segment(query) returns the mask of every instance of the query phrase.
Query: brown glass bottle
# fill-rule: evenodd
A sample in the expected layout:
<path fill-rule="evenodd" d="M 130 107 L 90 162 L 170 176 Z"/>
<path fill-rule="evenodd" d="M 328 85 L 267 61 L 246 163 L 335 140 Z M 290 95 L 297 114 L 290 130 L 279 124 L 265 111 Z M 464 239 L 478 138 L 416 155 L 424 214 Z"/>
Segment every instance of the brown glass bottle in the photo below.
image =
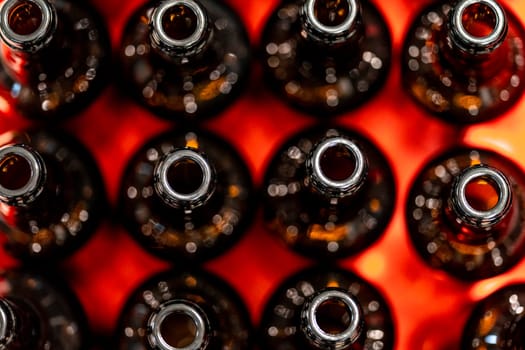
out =
<path fill-rule="evenodd" d="M 120 191 L 120 205 L 121 219 L 124 225 L 132 235 L 145 248 L 155 255 L 168 260 L 187 260 L 200 261 L 209 259 L 222 253 L 236 243 L 246 230 L 253 216 L 254 192 L 250 174 L 243 160 L 227 142 L 219 137 L 203 130 L 184 130 L 179 128 L 159 135 L 150 140 L 137 151 L 130 161 L 124 174 Z"/>
<path fill-rule="evenodd" d="M 317 126 L 294 135 L 277 150 L 265 174 L 263 200 L 264 219 L 270 230 L 274 233 L 289 247 L 299 253 L 315 259 L 327 259 L 344 257 L 361 251 L 377 240 L 389 222 L 395 201 L 395 186 L 393 176 L 387 161 L 378 148 L 363 136 L 343 128 L 328 128 Z"/>
<path fill-rule="evenodd" d="M 89 2 L 61 0 L 50 1 L 44 0 L 4 0 L 0 8 L 0 96 L 7 100 L 18 113 L 28 118 L 46 122 L 54 121 L 75 115 L 95 99 L 109 80 L 109 66 L 111 58 L 111 49 L 108 35 L 103 20 Z"/>
<path fill-rule="evenodd" d="M 5 272 L 3 270 L 0 274 L 2 285 L 0 292 L 0 348 L 8 350 L 44 350 L 48 349 L 59 350 L 87 350 L 90 342 L 86 318 L 79 302 L 70 289 L 65 286 L 64 282 L 54 277 L 36 272 L 16 271 Z"/>
<path fill-rule="evenodd" d="M 195 121 L 218 114 L 233 102 L 241 92 L 249 74 L 250 54 L 250 46 L 247 34 L 239 17 L 223 1 L 199 0 L 168 0 L 166 1 L 149 1 L 135 11 L 129 20 L 124 32 L 119 53 L 121 62 L 123 87 L 138 101 L 150 109 L 157 115 L 170 120 Z"/>
<path fill-rule="evenodd" d="M 377 289 L 359 276 L 338 267 L 321 265 L 304 269 L 286 279 L 271 296 L 264 309 L 260 325 L 261 350 L 330 349 L 336 350 L 365 349 L 382 349 L 386 350 L 394 348 L 394 330 L 393 321 L 388 304 Z"/>
<path fill-rule="evenodd" d="M 7 235 L 6 249 L 12 255 L 27 262 L 39 263 L 59 260 L 71 254 L 89 239 L 101 220 L 106 204 L 104 186 L 96 164 L 86 148 L 71 136 L 58 131 L 44 130 L 31 130 L 24 132 L 10 132 L 1 136 L 5 143 L 0 148 L 0 231 Z"/>
<path fill-rule="evenodd" d="M 416 249 L 425 261 L 433 267 L 443 270 L 460 279 L 475 280 L 495 276 L 509 269 L 522 258 L 525 248 L 525 178 L 520 168 L 504 157 L 488 150 L 478 149 L 458 148 L 431 160 L 420 173 L 412 185 L 407 201 L 406 215 L 409 233 Z"/>
<path fill-rule="evenodd" d="M 524 317 L 525 293 L 525 285 L 517 283 L 501 288 L 480 301 L 475 307 L 465 325 L 461 342 L 461 349 L 496 350 L 521 350 L 525 349 L 525 321 Z"/>
<path fill-rule="evenodd" d="M 285 0 L 275 10 L 267 22 L 261 38 L 262 61 L 264 70 L 264 75 L 270 87 L 282 98 L 293 106 L 306 112 L 323 118 L 351 110 L 372 97 L 385 81 L 390 65 L 391 47 L 390 34 L 385 22 L 378 10 L 368 0 Z"/>
<path fill-rule="evenodd" d="M 154 275 L 135 290 L 130 296 L 121 313 L 116 330 L 116 349 L 123 350 L 133 349 L 138 350 L 214 350 L 227 349 L 238 350 L 251 349 L 253 332 L 249 315 L 242 301 L 234 289 L 221 279 L 202 270 L 192 269 L 188 270 L 174 269 Z"/>
<path fill-rule="evenodd" d="M 419 14 L 409 30 L 403 48 L 403 58 L 402 73 L 404 87 L 422 107 L 449 122 L 463 124 L 480 122 L 500 116 L 511 107 L 522 94 L 525 80 L 525 66 L 522 62 L 525 53 L 522 43 L 525 38 L 525 31 L 520 22 L 516 17 L 495 0 L 463 0 L 455 2 L 437 2 L 426 8 Z"/>

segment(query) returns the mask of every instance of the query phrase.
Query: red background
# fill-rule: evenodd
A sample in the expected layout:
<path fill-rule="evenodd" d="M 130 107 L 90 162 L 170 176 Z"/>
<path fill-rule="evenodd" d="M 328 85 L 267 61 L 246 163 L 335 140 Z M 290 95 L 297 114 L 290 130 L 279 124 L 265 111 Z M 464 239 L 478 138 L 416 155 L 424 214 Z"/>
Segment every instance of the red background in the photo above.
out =
<path fill-rule="evenodd" d="M 476 301 L 502 286 L 514 281 L 525 281 L 525 259 L 516 267 L 504 275 L 474 283 L 462 282 L 430 268 L 417 256 L 409 240 L 405 225 L 404 210 L 408 187 L 422 166 L 438 153 L 459 143 L 488 147 L 511 158 L 523 167 L 525 163 L 524 141 L 525 129 L 525 99 L 520 99 L 515 107 L 496 120 L 479 125 L 461 128 L 447 124 L 430 116 L 420 109 L 401 89 L 400 52 L 403 39 L 410 23 L 425 3 L 411 0 L 377 1 L 373 1 L 382 12 L 390 28 L 393 41 L 393 64 L 386 84 L 379 94 L 359 109 L 338 117 L 335 121 L 364 133 L 380 147 L 390 160 L 396 178 L 398 194 L 394 216 L 384 235 L 371 247 L 360 254 L 340 261 L 342 265 L 356 272 L 379 288 L 392 307 L 396 331 L 396 349 L 419 349 L 430 350 L 459 348 L 459 341 L 464 323 Z M 110 336 L 121 308 L 129 293 L 145 278 L 169 265 L 150 256 L 133 241 L 119 224 L 107 219 L 84 248 L 65 262 L 69 281 L 83 303 L 93 330 L 98 334 Z M 107 186 L 109 198 L 114 205 L 121 176 L 126 162 L 144 141 L 171 126 L 138 106 L 112 84 L 89 109 L 65 123 L 66 128 L 81 139 L 91 150 L 99 163 Z M 260 185 L 264 169 L 276 149 L 288 136 L 316 122 L 313 118 L 293 110 L 276 98 L 261 82 L 260 65 L 254 61 L 249 87 L 231 108 L 203 125 L 230 141 L 242 154 L 252 171 L 256 184 Z M 230 282 L 239 292 L 248 306 L 255 325 L 270 294 L 283 279 L 309 263 L 286 249 L 264 229 L 259 211 L 256 221 L 241 242 L 224 255 L 204 265 L 208 269 Z M 130 13 L 143 1 L 135 0 L 91 0 L 105 17 L 116 51 L 123 26 Z M 229 0 L 242 16 L 255 47 L 264 22 L 278 1 Z M 28 124 L 13 116 L 8 106 L 0 102 L 0 113 L 6 117 L 0 120 L 0 130 L 7 130 Z M 517 0 L 500 0 L 509 8 L 525 20 L 525 3 Z M 1 266 L 11 266 L 16 263 L 4 254 L 0 254 Z"/>

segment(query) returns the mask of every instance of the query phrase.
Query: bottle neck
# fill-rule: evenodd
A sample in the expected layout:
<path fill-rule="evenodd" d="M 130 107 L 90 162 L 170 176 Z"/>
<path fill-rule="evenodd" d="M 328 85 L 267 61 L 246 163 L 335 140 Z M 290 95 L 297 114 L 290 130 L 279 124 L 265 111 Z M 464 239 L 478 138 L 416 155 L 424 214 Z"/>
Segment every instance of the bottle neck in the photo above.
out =
<path fill-rule="evenodd" d="M 306 169 L 309 184 L 318 192 L 330 198 L 341 198 L 353 195 L 360 190 L 366 181 L 368 168 L 366 157 L 358 145 L 350 140 L 340 136 L 333 136 L 325 139 L 315 146 L 306 159 Z"/>
<path fill-rule="evenodd" d="M 191 210 L 205 204 L 215 191 L 216 175 L 214 168 L 205 155 L 189 147 L 175 150 L 163 156 L 157 164 L 154 170 L 154 187 L 156 192 L 165 203 L 175 208 L 182 208 L 185 210 Z"/>
<path fill-rule="evenodd" d="M 363 28 L 360 10 L 360 5 L 358 0 L 306 0 L 302 6 L 300 14 L 302 21 L 302 36 L 314 42 L 331 46 L 358 42 L 362 35 Z"/>
<path fill-rule="evenodd" d="M 183 58 L 196 55 L 204 50 L 210 40 L 212 33 L 212 27 L 209 22 L 205 8 L 201 4 L 196 1 L 190 0 L 165 0 L 153 10 L 150 21 L 150 37 L 153 49 L 156 49 L 166 56 L 174 58 Z"/>
<path fill-rule="evenodd" d="M 202 350 L 206 349 L 209 343 L 211 334 L 211 327 L 205 312 L 196 303 L 186 300 L 170 300 L 160 305 L 150 316 L 148 322 L 148 328 L 151 332 L 148 336 L 148 341 L 152 348 L 160 350 Z"/>
<path fill-rule="evenodd" d="M 18 350 L 34 348 L 38 341 L 41 332 L 39 327 L 38 316 L 32 308 L 24 302 L 10 298 L 0 298 L 0 349 Z"/>
<path fill-rule="evenodd" d="M 353 295 L 343 290 L 334 288 L 327 288 L 317 293 L 312 295 L 305 303 L 301 312 L 301 330 L 311 344 L 317 348 L 324 349 L 342 350 L 357 342 L 363 332 L 364 326 L 364 316 L 361 308 L 358 302 Z"/>
<path fill-rule="evenodd" d="M 45 164 L 41 156 L 33 149 L 25 145 L 17 144 L 0 148 L 0 201 L 9 205 L 18 206 L 26 206 L 33 202 L 43 191 L 46 177 L 46 169 Z"/>
<path fill-rule="evenodd" d="M 482 164 L 478 164 L 465 169 L 454 179 L 448 201 L 448 211 L 453 221 L 459 225 L 471 229 L 469 230 L 461 230 L 463 235 L 470 231 L 470 239 L 482 238 L 487 234 L 494 231 L 504 220 L 508 215 L 511 209 L 512 201 L 512 188 L 509 181 L 502 172 L 494 168 Z"/>

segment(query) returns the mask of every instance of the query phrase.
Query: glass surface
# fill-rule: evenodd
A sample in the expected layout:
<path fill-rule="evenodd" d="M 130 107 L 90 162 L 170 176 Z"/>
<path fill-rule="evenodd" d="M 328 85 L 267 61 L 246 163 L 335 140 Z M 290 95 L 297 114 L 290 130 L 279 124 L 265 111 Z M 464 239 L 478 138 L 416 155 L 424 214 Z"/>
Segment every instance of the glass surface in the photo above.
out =
<path fill-rule="evenodd" d="M 203 261 L 224 253 L 241 238 L 251 221 L 254 213 L 255 194 L 250 174 L 243 160 L 233 148 L 224 140 L 203 130 L 183 129 L 179 128 L 165 132 L 152 138 L 140 148 L 129 162 L 123 176 L 119 197 L 119 202 L 121 221 L 134 238 L 146 249 L 157 256 L 169 260 L 189 260 Z M 176 149 L 182 149 L 186 147 L 202 152 L 215 170 L 216 175 L 214 192 L 203 204 L 190 209 L 182 207 L 175 208 L 158 195 L 154 188 L 154 169 L 162 156 Z M 180 169 L 170 169 L 171 173 L 177 172 L 177 177 L 172 174 L 171 178 L 182 177 L 189 179 L 184 172 L 189 168 L 184 167 Z M 193 181 L 189 181 L 186 187 L 186 191 L 196 187 Z M 201 180 L 203 173 L 193 176 L 191 180 Z"/>

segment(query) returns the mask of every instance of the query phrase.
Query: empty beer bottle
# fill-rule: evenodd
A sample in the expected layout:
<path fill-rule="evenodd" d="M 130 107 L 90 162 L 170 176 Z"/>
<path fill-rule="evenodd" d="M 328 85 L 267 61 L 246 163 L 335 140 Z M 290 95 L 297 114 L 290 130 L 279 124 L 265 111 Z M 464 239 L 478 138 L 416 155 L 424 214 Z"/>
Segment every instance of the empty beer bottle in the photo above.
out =
<path fill-rule="evenodd" d="M 108 81 L 108 68 L 111 58 L 111 49 L 108 35 L 102 18 L 87 1 L 49 0 L 4 0 L 0 6 L 0 96 L 7 100 L 18 113 L 28 118 L 46 122 L 59 120 L 74 115 L 93 101 L 99 94 Z"/>
<path fill-rule="evenodd" d="M 410 236 L 418 252 L 428 264 L 462 279 L 473 280 L 491 277 L 506 271 L 522 258 L 525 248 L 525 235 L 524 216 L 525 212 L 524 177 L 519 167 L 500 155 L 488 150 L 480 149 L 458 148 L 431 160 L 420 173 L 411 188 L 408 198 L 406 215 Z"/>
<path fill-rule="evenodd" d="M 0 292 L 0 348 L 7 350 L 25 350 L 29 349 L 40 350 L 52 349 L 61 350 L 87 350 L 90 343 L 86 319 L 81 305 L 70 289 L 66 287 L 64 283 L 56 278 L 34 272 L 16 271 L 4 272 L 0 273 L 2 288 Z"/>
<path fill-rule="evenodd" d="M 249 73 L 250 55 L 250 47 L 248 37 L 240 19 L 223 1 L 199 0 L 164 0 L 148 2 L 136 10 L 129 20 L 124 32 L 120 49 L 123 85 L 129 93 L 159 116 L 172 120 L 194 121 L 215 115 L 232 103 L 240 93 Z"/>
<path fill-rule="evenodd" d="M 251 221 L 253 214 L 254 191 L 249 171 L 241 157 L 226 141 L 217 136 L 203 130 L 186 130 L 179 129 L 168 131 L 151 139 L 138 150 L 130 161 L 124 174 L 120 194 L 120 209 L 122 222 L 131 234 L 145 248 L 155 255 L 168 260 L 188 260 L 201 261 L 217 256 L 232 246 L 242 235 Z"/>
<path fill-rule="evenodd" d="M 389 31 L 379 11 L 368 0 L 284 0 L 275 10 L 267 22 L 261 38 L 261 45 L 264 75 L 269 85 L 278 95 L 295 107 L 323 118 L 353 109 L 372 97 L 383 84 L 390 66 L 391 46 Z"/>
<path fill-rule="evenodd" d="M 453 2 L 436 2 L 423 10 L 417 17 L 407 35 L 403 49 L 403 83 L 409 94 L 427 110 L 450 122 L 463 124 L 481 122 L 501 115 L 510 108 L 522 94 L 525 77 L 525 67 L 522 62 L 525 52 L 522 44 L 525 39 L 525 31 L 520 22 L 514 15 L 495 0 L 462 0 Z"/>
<path fill-rule="evenodd" d="M 516 283 L 499 289 L 479 302 L 475 307 L 470 316 L 464 328 L 461 344 L 461 349 L 494 350 L 520 350 L 525 349 L 525 340 L 524 336 L 525 326 L 524 312 L 525 294 L 525 285 Z"/>
<path fill-rule="evenodd" d="M 395 186 L 392 172 L 385 158 L 376 146 L 363 136 L 341 127 L 333 128 L 315 127 L 303 131 L 291 137 L 275 153 L 265 174 L 263 200 L 264 219 L 269 229 L 279 237 L 290 248 L 306 256 L 317 259 L 339 258 L 361 251 L 377 240 L 389 222 L 395 201 Z"/>
<path fill-rule="evenodd" d="M 116 332 L 116 349 L 123 350 L 131 349 L 142 350 L 211 350 L 219 349 L 246 350 L 251 349 L 253 331 L 247 310 L 235 290 L 218 277 L 201 270 L 179 270 L 175 269 L 163 272 L 152 277 L 135 290 L 129 298 L 120 316 Z"/>
<path fill-rule="evenodd" d="M 260 329 L 261 350 L 332 349 L 336 350 L 367 349 L 394 349 L 394 327 L 388 304 L 375 287 L 355 274 L 335 266 L 318 266 L 305 269 L 293 275 L 280 284 L 266 305 L 262 317 Z"/>
<path fill-rule="evenodd" d="M 104 186 L 95 161 L 84 146 L 71 136 L 57 131 L 35 129 L 22 132 L 9 132 L 2 136 L 3 144 L 0 148 L 0 220 L 0 232 L 7 235 L 6 249 L 11 254 L 27 262 L 35 262 L 56 261 L 72 253 L 88 240 L 100 223 L 106 202 Z"/>

